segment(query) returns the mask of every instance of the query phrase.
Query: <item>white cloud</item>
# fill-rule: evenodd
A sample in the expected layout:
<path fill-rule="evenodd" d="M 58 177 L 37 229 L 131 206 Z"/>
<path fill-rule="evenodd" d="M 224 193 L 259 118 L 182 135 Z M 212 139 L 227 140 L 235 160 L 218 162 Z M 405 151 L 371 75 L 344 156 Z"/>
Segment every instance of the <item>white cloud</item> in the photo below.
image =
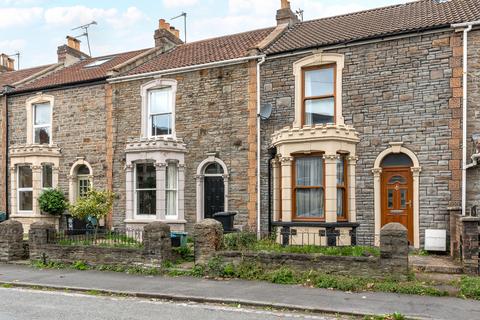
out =
<path fill-rule="evenodd" d="M 113 27 L 118 29 L 132 26 L 136 24 L 138 22 L 142 20 L 147 18 L 143 12 L 139 9 L 136 7 L 129 7 L 126 11 L 119 15 L 114 15 L 116 16 L 112 17 L 106 19 L 108 23 L 110 23 Z"/>
<path fill-rule="evenodd" d="M 4 40 L 0 41 L 0 53 L 4 53 L 11 54 L 17 51 L 20 51 L 26 47 L 26 40 L 22 39 L 14 39 L 12 40 Z"/>
<path fill-rule="evenodd" d="M 198 2 L 198 0 L 163 0 L 163 3 L 165 7 L 169 8 L 182 7 L 186 7 L 196 5 Z"/>
<path fill-rule="evenodd" d="M 23 27 L 31 24 L 40 19 L 41 19 L 43 13 L 43 9 L 38 7 L 33 7 L 31 8 L 0 8 L 0 29 L 2 28 Z"/>
<path fill-rule="evenodd" d="M 71 6 L 69 7 L 56 7 L 50 8 L 45 11 L 45 22 L 50 25 L 63 25 L 67 26 L 74 27 L 78 24 L 85 24 L 95 20 L 113 18 L 119 13 L 116 9 L 107 9 L 91 8 L 83 6 Z"/>
<path fill-rule="evenodd" d="M 42 2 L 44 1 L 40 0 L 0 0 L 0 5 L 9 6 L 18 6 L 37 5 Z"/>

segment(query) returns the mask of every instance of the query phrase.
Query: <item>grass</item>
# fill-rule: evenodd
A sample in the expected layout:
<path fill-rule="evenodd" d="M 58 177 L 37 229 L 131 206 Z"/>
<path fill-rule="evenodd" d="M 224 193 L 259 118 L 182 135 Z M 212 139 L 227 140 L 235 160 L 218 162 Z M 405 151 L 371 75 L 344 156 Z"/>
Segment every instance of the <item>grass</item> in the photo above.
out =
<path fill-rule="evenodd" d="M 368 316 L 364 317 L 364 320 L 404 320 L 407 318 L 401 314 L 396 312 L 396 313 L 391 314 L 387 315 L 375 316 Z"/>
<path fill-rule="evenodd" d="M 480 300 L 480 277 L 472 277 L 464 276 L 460 281 L 460 294 L 462 297 L 471 299 Z"/>
<path fill-rule="evenodd" d="M 379 256 L 380 252 L 378 248 L 366 246 L 345 246 L 327 247 L 312 245 L 293 245 L 283 246 L 275 241 L 274 239 L 269 238 L 257 240 L 256 235 L 252 233 L 242 232 L 238 233 L 232 233 L 224 235 L 224 247 L 226 250 L 241 251 L 260 251 L 284 253 L 315 254 L 319 254 L 329 256 Z"/>
<path fill-rule="evenodd" d="M 277 284 L 294 284 L 317 288 L 334 289 L 349 292 L 357 292 L 372 291 L 434 296 L 447 296 L 448 292 L 435 288 L 434 283 L 422 282 L 411 277 L 404 281 L 389 279 L 380 279 L 365 277 L 348 276 L 328 274 L 315 270 L 301 272 L 285 267 L 274 269 L 267 269 L 256 263 L 245 262 L 235 265 L 231 263 L 226 263 L 215 257 L 204 266 L 198 264 L 191 269 L 177 269 L 173 263 L 165 263 L 160 267 L 127 266 L 121 265 L 109 265 L 91 266 L 82 261 L 78 261 L 72 264 L 67 264 L 52 262 L 44 263 L 40 261 L 33 262 L 32 266 L 43 269 L 48 268 L 61 269 L 92 270 L 107 271 L 154 276 L 158 275 L 199 277 L 197 278 L 229 279 L 234 278 L 259 281 L 265 281 Z M 461 283 L 463 297 L 480 299 L 480 278 L 464 278 Z"/>

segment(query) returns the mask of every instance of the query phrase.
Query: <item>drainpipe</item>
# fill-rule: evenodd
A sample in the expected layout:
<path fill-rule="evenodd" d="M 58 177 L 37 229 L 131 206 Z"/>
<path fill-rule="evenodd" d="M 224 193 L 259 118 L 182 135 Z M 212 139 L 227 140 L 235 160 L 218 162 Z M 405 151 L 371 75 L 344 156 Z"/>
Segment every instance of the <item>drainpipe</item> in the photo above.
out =
<path fill-rule="evenodd" d="M 257 92 L 257 153 L 257 236 L 260 237 L 261 233 L 261 225 L 260 227 L 261 219 L 260 215 L 261 211 L 261 167 L 260 169 L 261 163 L 261 119 L 260 115 L 261 107 L 261 96 L 260 92 L 261 88 L 260 79 L 261 81 L 260 72 L 260 67 L 265 61 L 265 55 L 263 55 L 260 60 L 257 64 L 256 68 L 257 68 L 256 72 Z"/>
<path fill-rule="evenodd" d="M 268 230 L 270 235 L 272 231 L 272 217 L 273 213 L 272 206 L 272 160 L 275 159 L 277 152 L 276 147 L 271 147 L 269 150 L 269 157 L 267 167 L 268 165 Z"/>
<path fill-rule="evenodd" d="M 451 26 L 456 29 L 463 28 L 463 72 L 462 87 L 463 85 L 462 106 L 463 111 L 462 118 L 462 127 L 463 131 L 462 144 L 462 190 L 461 201 L 462 215 L 465 216 L 466 214 L 466 187 L 467 183 L 466 179 L 467 161 L 467 105 L 468 101 L 467 98 L 468 64 L 468 34 L 472 29 L 474 25 L 480 24 L 480 20 L 478 21 L 468 22 L 457 24 Z"/>
<path fill-rule="evenodd" d="M 9 154 L 8 150 L 9 142 L 8 144 L 9 138 L 9 133 L 8 135 L 9 127 L 9 123 L 8 100 L 8 94 L 10 87 L 6 85 L 1 92 L 0 90 L 0 97 L 4 96 L 5 102 L 5 119 L 2 120 L 5 121 L 5 147 L 4 145 L 5 151 L 5 167 L 6 171 L 5 172 L 5 189 L 2 196 L 5 196 L 5 207 L 6 219 L 9 220 L 9 196 L 8 192 L 9 184 L 9 165 L 8 167 L 9 159 Z"/>

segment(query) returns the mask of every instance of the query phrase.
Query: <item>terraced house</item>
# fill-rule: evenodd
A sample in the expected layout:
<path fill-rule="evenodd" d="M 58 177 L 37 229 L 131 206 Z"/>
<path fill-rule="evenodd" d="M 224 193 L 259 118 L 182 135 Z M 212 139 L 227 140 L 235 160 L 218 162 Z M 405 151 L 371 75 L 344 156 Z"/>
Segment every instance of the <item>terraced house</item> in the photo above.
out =
<path fill-rule="evenodd" d="M 154 220 L 166 221 L 175 230 L 190 230 L 194 223 L 223 211 L 239 211 L 234 221 L 237 226 L 265 231 L 280 227 L 292 237 L 312 236 L 316 243 L 376 242 L 381 226 L 390 222 L 400 222 L 407 227 L 411 246 L 421 247 L 429 230 L 444 230 L 448 235 L 452 212 L 467 212 L 478 202 L 477 159 L 476 139 L 480 124 L 477 117 L 480 35 L 477 22 L 480 18 L 480 0 L 423 0 L 339 16 L 303 22 L 292 12 L 288 1 L 282 0 L 276 15 L 276 25 L 269 28 L 184 44 L 179 38 L 177 30 L 161 19 L 154 35 L 155 47 L 148 49 L 94 58 L 81 53 L 77 39 L 68 38 L 69 45 L 59 48 L 59 65 L 36 78 L 17 84 L 5 93 L 3 110 L 8 110 L 8 129 L 4 130 L 8 145 L 8 186 L 9 216 L 28 224 L 35 220 L 51 218 L 40 213 L 36 200 L 43 188 L 59 186 L 73 202 L 91 186 L 113 190 L 117 195 L 113 212 L 105 223 L 107 227 L 138 228 Z"/>

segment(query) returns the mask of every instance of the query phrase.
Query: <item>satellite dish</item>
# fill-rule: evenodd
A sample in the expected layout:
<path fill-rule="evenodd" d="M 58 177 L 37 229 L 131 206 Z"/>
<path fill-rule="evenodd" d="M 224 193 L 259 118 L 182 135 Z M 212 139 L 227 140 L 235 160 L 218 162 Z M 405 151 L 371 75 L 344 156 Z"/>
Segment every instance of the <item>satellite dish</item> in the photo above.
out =
<path fill-rule="evenodd" d="M 268 103 L 261 106 L 259 115 L 262 120 L 266 120 L 270 118 L 272 111 L 272 104 L 270 103 Z"/>

